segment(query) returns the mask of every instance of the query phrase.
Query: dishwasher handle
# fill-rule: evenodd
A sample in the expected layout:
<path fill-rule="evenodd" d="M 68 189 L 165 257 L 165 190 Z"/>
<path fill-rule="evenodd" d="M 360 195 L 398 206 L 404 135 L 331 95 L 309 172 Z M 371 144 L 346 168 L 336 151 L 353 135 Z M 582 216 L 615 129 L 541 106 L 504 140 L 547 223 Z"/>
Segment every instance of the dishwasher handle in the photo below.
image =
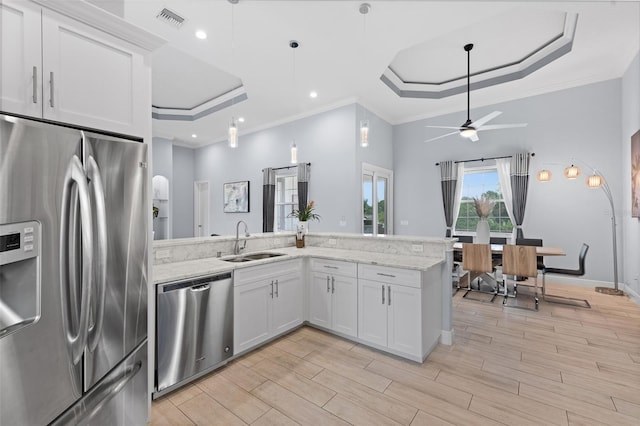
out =
<path fill-rule="evenodd" d="M 190 288 L 190 291 L 195 292 L 200 292 L 205 291 L 210 289 L 210 284 L 203 284 L 201 285 L 197 285 Z"/>
<path fill-rule="evenodd" d="M 227 279 L 231 279 L 231 272 L 213 276 L 203 277 L 205 278 L 194 279 L 183 281 L 159 285 L 159 293 L 165 293 L 169 292 L 183 289 L 188 288 L 195 289 L 195 291 L 203 291 L 207 289 L 201 287 L 209 286 L 214 282 Z"/>

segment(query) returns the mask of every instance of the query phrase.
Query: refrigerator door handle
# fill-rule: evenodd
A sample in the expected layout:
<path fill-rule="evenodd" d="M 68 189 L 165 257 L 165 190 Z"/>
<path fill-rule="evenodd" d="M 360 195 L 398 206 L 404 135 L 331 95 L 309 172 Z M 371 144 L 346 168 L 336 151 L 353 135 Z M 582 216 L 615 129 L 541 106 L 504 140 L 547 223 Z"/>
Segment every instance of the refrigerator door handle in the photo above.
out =
<path fill-rule="evenodd" d="M 86 174 L 89 181 L 89 188 L 93 197 L 97 230 L 95 238 L 97 252 L 94 265 L 95 280 L 92 290 L 91 301 L 95 308 L 93 311 L 94 316 L 93 320 L 93 324 L 89 329 L 88 346 L 90 351 L 94 351 L 98 344 L 102 332 L 106 292 L 107 258 L 107 231 L 106 218 L 105 195 L 99 168 L 93 156 L 89 156 L 86 167 Z M 81 133 L 84 141 L 84 132 Z"/>
<path fill-rule="evenodd" d="M 63 184 L 60 235 L 60 278 L 63 324 L 68 347 L 74 364 L 80 362 L 86 343 L 89 321 L 91 283 L 93 275 L 92 267 L 93 251 L 92 213 L 87 181 L 79 158 L 75 154 L 70 161 L 65 174 Z M 70 268 L 75 274 L 75 258 L 70 256 L 69 250 L 70 240 L 75 240 L 75 228 L 71 230 L 69 224 L 70 211 L 76 209 L 75 203 L 70 203 L 76 198 L 71 196 L 74 187 L 77 188 L 77 194 L 80 207 L 80 217 L 82 229 L 81 235 L 82 245 L 82 281 L 80 299 L 80 312 L 77 325 L 77 333 L 74 334 L 72 321 L 69 317 L 72 309 L 76 309 L 77 300 L 71 301 L 71 293 L 69 275 Z"/>

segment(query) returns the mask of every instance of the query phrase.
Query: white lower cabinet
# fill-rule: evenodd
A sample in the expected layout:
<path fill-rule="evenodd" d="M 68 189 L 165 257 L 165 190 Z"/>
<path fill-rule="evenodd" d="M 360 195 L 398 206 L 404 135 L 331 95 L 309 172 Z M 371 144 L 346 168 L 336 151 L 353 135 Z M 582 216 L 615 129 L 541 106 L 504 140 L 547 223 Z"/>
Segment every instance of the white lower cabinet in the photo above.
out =
<path fill-rule="evenodd" d="M 312 277 L 309 292 L 309 323 L 340 333 L 347 336 L 357 337 L 358 306 L 357 265 L 353 263 L 338 261 L 311 259 Z"/>
<path fill-rule="evenodd" d="M 422 297 L 420 272 L 366 265 L 359 265 L 358 294 L 358 338 L 383 349 L 387 348 L 395 352 L 410 355 L 416 359 L 422 359 Z"/>
<path fill-rule="evenodd" d="M 300 260 L 293 260 L 235 270 L 234 276 L 234 355 L 252 348 L 269 339 L 285 332 L 301 324 L 303 320 L 302 277 L 302 266 Z"/>

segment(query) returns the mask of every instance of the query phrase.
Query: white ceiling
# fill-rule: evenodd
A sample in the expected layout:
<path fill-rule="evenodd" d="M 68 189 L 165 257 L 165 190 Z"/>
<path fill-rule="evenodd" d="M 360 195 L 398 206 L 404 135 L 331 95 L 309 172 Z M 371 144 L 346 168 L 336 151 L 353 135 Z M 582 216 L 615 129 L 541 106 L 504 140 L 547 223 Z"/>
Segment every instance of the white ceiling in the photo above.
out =
<path fill-rule="evenodd" d="M 239 128 L 240 142 L 243 134 L 356 101 L 393 124 L 465 110 L 466 94 L 460 94 L 440 99 L 401 98 L 380 80 L 381 75 L 395 59 L 404 64 L 410 80 L 421 76 L 421 69 L 430 70 L 440 78 L 458 78 L 466 72 L 466 58 L 462 45 L 487 40 L 472 51 L 471 71 L 478 70 L 501 59 L 521 56 L 536 43 L 550 36 L 558 25 L 558 12 L 579 14 L 572 51 L 522 79 L 474 91 L 471 98 L 472 108 L 604 80 L 621 77 L 640 47 L 640 1 L 535 2 L 513 1 L 368 1 L 372 7 L 367 16 L 358 12 L 361 1 L 293 1 L 241 0 L 233 6 L 226 0 L 125 0 L 125 19 L 169 40 L 169 44 L 154 55 L 153 100 L 155 106 L 191 108 L 236 88 L 241 81 L 248 99 L 194 121 L 153 120 L 153 134 L 190 147 L 225 141 L 228 123 L 232 115 L 245 117 L 246 121 Z M 164 6 L 187 18 L 180 30 L 155 18 Z M 406 56 L 407 49 L 417 46 L 433 48 L 427 56 L 413 60 Z M 194 35 L 200 28 L 208 33 L 207 40 L 199 40 Z M 300 47 L 294 51 L 288 46 L 291 39 L 299 40 Z M 314 100 L 307 95 L 314 89 L 320 95 Z M 508 110 L 500 119 L 508 123 Z"/>

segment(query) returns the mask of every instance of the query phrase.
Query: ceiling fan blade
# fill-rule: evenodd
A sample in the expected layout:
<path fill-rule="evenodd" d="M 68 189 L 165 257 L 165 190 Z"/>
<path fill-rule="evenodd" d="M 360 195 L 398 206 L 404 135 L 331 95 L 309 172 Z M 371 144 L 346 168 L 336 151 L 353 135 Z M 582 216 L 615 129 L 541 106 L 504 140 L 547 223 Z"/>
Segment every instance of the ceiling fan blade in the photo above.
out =
<path fill-rule="evenodd" d="M 472 126 L 477 128 L 500 115 L 503 113 L 499 111 L 495 111 L 479 119 L 472 122 Z"/>
<path fill-rule="evenodd" d="M 431 128 L 449 129 L 453 129 L 459 130 L 463 129 L 459 126 L 426 126 L 424 127 Z"/>
<path fill-rule="evenodd" d="M 506 128 L 519 128 L 526 127 L 528 123 L 520 123 L 518 124 L 510 124 L 490 125 L 482 126 L 476 129 L 479 131 L 482 130 L 508 129 Z"/>
<path fill-rule="evenodd" d="M 425 142 L 429 142 L 437 140 L 442 138 L 460 133 L 457 131 L 449 133 L 443 135 L 432 138 L 424 141 Z"/>
<path fill-rule="evenodd" d="M 477 134 L 474 134 L 469 137 L 469 138 L 471 141 L 476 142 L 479 140 L 479 136 L 478 138 Z"/>

